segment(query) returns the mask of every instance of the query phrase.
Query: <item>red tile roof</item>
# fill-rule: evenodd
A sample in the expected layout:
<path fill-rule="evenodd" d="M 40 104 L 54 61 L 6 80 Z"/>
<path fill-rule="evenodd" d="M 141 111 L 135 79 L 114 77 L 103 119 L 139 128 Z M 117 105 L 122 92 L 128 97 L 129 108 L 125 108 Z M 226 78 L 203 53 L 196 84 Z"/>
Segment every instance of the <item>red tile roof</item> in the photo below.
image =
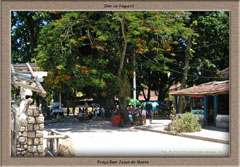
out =
<path fill-rule="evenodd" d="M 229 80 L 225 80 L 227 81 L 217 81 L 206 83 L 196 86 L 184 89 L 177 91 L 172 92 L 169 94 L 174 95 L 181 95 L 188 96 L 205 95 L 213 95 L 224 94 L 228 94 L 229 92 Z"/>

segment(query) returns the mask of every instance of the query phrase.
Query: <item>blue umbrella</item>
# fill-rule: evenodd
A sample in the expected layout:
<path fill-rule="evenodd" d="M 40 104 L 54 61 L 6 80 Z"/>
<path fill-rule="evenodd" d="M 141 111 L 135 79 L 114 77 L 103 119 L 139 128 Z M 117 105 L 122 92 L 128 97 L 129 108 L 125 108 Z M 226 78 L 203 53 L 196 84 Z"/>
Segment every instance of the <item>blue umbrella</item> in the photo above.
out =
<path fill-rule="evenodd" d="M 158 102 L 154 102 L 148 101 L 147 102 L 143 102 L 142 105 L 143 108 L 146 108 L 147 105 L 150 105 L 151 106 L 153 111 L 156 111 L 156 109 L 159 105 Z"/>
<path fill-rule="evenodd" d="M 99 107 L 100 105 L 96 103 L 92 103 L 91 106 L 94 107 Z"/>

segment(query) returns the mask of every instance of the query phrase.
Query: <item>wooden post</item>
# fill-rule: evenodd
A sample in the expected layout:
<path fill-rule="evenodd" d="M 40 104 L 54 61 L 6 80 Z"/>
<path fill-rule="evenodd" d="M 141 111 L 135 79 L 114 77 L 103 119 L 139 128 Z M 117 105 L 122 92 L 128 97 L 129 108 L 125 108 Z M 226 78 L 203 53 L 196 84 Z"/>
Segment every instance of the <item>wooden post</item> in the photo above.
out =
<path fill-rule="evenodd" d="M 216 119 L 218 112 L 218 96 L 216 96 L 218 95 L 214 96 L 214 123 L 216 126 Z"/>
<path fill-rule="evenodd" d="M 41 93 L 42 96 L 45 97 L 46 97 L 46 93 L 42 86 L 41 85 L 39 81 L 37 81 L 35 82 L 37 87 L 40 89 Z M 27 67 L 28 67 L 30 72 L 34 79 L 35 79 L 35 75 L 31 67 L 28 63 L 26 63 Z"/>
<path fill-rule="evenodd" d="M 58 153 L 58 148 L 59 138 L 57 138 L 56 141 L 56 153 Z"/>
<path fill-rule="evenodd" d="M 53 139 L 54 143 L 54 150 L 53 151 L 57 153 L 57 139 Z"/>
<path fill-rule="evenodd" d="M 208 97 L 206 96 L 204 96 L 204 124 L 207 125 L 208 119 Z"/>
<path fill-rule="evenodd" d="M 175 101 L 175 105 L 176 113 L 178 113 L 178 97 L 176 96 L 174 96 Z"/>
<path fill-rule="evenodd" d="M 53 141 L 55 140 L 51 139 L 50 140 L 50 151 L 53 151 L 54 149 Z M 51 131 L 50 135 L 54 135 L 55 134 Z"/>

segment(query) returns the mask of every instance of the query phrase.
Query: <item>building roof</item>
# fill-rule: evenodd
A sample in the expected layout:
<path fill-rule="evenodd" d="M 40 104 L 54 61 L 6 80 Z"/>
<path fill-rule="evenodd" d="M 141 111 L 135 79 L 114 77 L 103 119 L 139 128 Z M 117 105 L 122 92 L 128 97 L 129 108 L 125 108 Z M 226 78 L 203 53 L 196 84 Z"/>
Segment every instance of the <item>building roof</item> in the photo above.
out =
<path fill-rule="evenodd" d="M 172 90 L 174 90 L 180 87 L 181 85 L 181 83 L 179 81 L 178 83 L 171 85 L 169 89 Z"/>
<path fill-rule="evenodd" d="M 150 97 L 149 101 L 157 101 L 158 100 L 158 96 L 156 95 L 155 91 L 150 91 Z M 138 98 L 139 101 L 145 101 L 144 94 L 143 96 L 143 91 L 141 91 Z M 146 89 L 144 89 L 145 96 L 147 96 L 148 92 L 148 90 Z"/>
<path fill-rule="evenodd" d="M 211 95 L 228 94 L 229 92 L 229 80 L 225 80 L 227 81 L 217 81 L 206 83 L 196 86 L 184 89 L 177 91 L 172 92 L 169 94 L 174 95 L 193 96 L 206 95 Z"/>

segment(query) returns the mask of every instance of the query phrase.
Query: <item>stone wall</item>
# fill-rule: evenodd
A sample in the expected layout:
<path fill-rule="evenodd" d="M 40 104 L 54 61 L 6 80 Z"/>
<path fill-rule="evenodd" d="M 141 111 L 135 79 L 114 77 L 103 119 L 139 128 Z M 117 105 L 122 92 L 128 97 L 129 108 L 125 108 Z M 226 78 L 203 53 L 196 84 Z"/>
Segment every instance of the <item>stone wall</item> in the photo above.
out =
<path fill-rule="evenodd" d="M 17 156 L 45 156 L 45 151 L 43 145 L 43 138 L 44 122 L 44 118 L 42 114 L 40 114 L 40 112 L 38 108 L 34 106 L 30 106 L 27 112 L 27 119 L 24 125 L 26 126 L 23 126 L 23 124 L 20 128 L 19 137 L 17 140 Z"/>
<path fill-rule="evenodd" d="M 25 121 L 20 124 L 20 128 L 18 134 L 18 138 L 15 140 L 17 140 L 16 143 L 17 144 L 16 147 L 16 151 L 17 151 L 16 155 L 19 156 L 26 156 L 27 154 L 27 147 L 28 149 L 27 142 L 27 120 Z"/>

